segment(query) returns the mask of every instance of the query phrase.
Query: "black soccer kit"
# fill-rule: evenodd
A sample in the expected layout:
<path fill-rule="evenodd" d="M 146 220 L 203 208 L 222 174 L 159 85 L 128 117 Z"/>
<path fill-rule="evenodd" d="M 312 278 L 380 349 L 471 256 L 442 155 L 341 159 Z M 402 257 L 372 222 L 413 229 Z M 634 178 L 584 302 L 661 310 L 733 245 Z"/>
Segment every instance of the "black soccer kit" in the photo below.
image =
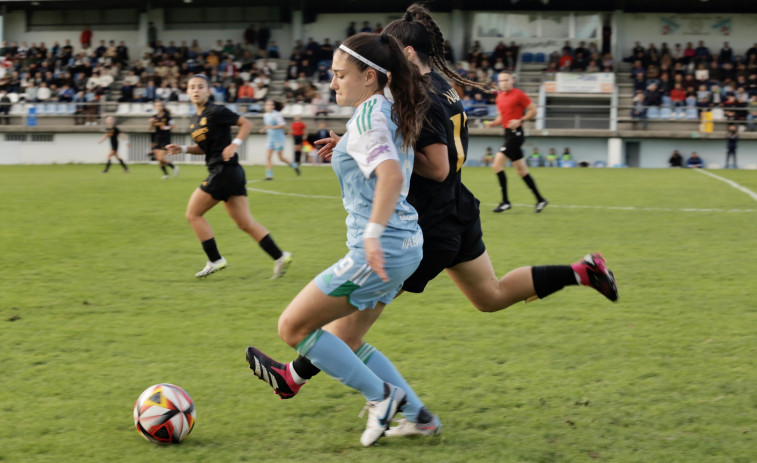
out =
<path fill-rule="evenodd" d="M 467 117 L 457 92 L 437 72 L 431 72 L 429 76 L 434 90 L 430 95 L 432 103 L 426 115 L 428 120 L 424 126 L 415 147 L 417 152 L 432 144 L 441 143 L 447 145 L 449 174 L 441 183 L 412 173 L 407 201 L 418 211 L 420 225 L 424 235 L 423 258 L 417 270 L 403 283 L 403 290 L 416 293 L 422 292 L 427 284 L 444 269 L 479 257 L 485 250 L 479 216 L 479 201 L 463 184 L 461 178 L 461 168 L 467 156 L 468 136 Z"/>
<path fill-rule="evenodd" d="M 240 116 L 224 106 L 208 102 L 201 115 L 193 114 L 190 120 L 190 129 L 192 138 L 199 146 L 205 154 L 205 163 L 210 174 L 200 186 L 201 189 L 217 200 L 227 201 L 231 196 L 247 196 L 245 173 L 238 161 L 239 157 L 237 153 L 230 159 L 224 162 L 222 152 L 232 141 L 230 128 L 238 122 Z"/>
<path fill-rule="evenodd" d="M 121 132 L 119 128 L 114 125 L 112 128 L 107 128 L 107 135 L 110 140 L 112 150 L 117 152 L 119 145 L 119 135 Z"/>
<path fill-rule="evenodd" d="M 172 121 L 170 114 L 165 110 L 162 115 L 154 115 L 154 124 L 156 131 L 154 140 L 156 144 L 155 149 L 165 150 L 166 146 L 171 143 L 171 134 L 170 129 L 164 129 L 171 125 Z"/>

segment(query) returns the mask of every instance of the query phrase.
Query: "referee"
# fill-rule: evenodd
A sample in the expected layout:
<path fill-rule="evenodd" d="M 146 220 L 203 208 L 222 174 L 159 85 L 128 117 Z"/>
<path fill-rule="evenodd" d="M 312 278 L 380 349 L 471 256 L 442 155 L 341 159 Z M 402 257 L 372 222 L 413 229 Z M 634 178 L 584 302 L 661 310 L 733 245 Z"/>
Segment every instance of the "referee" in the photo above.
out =
<path fill-rule="evenodd" d="M 540 193 L 533 179 L 530 175 L 521 149 L 524 142 L 523 122 L 534 118 L 536 114 L 536 107 L 525 93 L 513 87 L 514 77 L 511 73 L 504 71 L 498 75 L 499 94 L 496 99 L 498 114 L 496 119 L 487 123 L 486 127 L 490 128 L 501 124 L 505 129 L 505 139 L 502 147 L 495 157 L 492 167 L 498 178 L 502 193 L 502 202 L 492 211 L 499 213 L 511 208 L 507 191 L 507 181 L 504 170 L 506 158 L 510 160 L 517 173 L 532 191 L 537 201 L 535 212 L 539 213 L 547 206 L 548 202 Z"/>

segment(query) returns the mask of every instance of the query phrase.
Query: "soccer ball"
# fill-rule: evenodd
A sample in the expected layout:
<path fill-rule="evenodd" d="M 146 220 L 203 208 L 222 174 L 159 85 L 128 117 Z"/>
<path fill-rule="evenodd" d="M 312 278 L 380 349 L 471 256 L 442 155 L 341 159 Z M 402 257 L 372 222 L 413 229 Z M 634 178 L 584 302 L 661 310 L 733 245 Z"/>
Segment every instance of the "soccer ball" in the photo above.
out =
<path fill-rule="evenodd" d="M 159 444 L 176 444 L 182 442 L 189 434 L 193 428 L 196 420 L 196 415 L 194 403 L 190 396 L 180 387 L 172 384 L 160 383 L 149 387 L 140 395 L 135 404 L 133 412 L 134 421 L 138 432 L 148 441 Z"/>

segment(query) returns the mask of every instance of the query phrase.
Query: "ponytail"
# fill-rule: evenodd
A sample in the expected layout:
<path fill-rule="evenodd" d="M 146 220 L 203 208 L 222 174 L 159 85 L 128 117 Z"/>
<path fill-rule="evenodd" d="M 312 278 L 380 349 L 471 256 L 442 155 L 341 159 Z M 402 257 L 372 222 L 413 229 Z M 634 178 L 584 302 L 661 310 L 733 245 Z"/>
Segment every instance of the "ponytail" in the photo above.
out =
<path fill-rule="evenodd" d="M 448 67 L 444 57 L 444 36 L 428 10 L 422 3 L 414 3 L 407 9 L 403 18 L 391 22 L 384 28 L 384 32 L 394 36 L 405 46 L 413 47 L 421 62 L 440 71 L 454 82 L 462 86 L 472 86 L 490 94 L 491 89 L 483 84 L 463 77 Z"/>
<path fill-rule="evenodd" d="M 392 120 L 397 126 L 399 131 L 403 138 L 403 148 L 409 148 L 414 146 L 426 118 L 425 114 L 431 104 L 427 92 L 430 87 L 428 79 L 420 74 L 417 66 L 407 60 L 400 44 L 395 38 L 385 33 L 380 34 L 370 33 L 360 33 L 347 38 L 343 44 L 351 53 L 342 49 L 337 49 L 348 54 L 348 60 L 353 63 L 362 71 L 369 67 L 375 69 L 379 90 L 389 86 L 394 102 L 392 109 Z"/>

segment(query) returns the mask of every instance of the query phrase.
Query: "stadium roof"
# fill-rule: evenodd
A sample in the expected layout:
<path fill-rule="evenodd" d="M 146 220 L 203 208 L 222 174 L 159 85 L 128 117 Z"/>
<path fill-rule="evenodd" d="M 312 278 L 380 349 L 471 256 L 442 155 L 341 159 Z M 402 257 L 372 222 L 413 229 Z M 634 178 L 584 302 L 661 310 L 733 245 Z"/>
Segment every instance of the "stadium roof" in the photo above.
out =
<path fill-rule="evenodd" d="M 435 0 L 428 2 L 431 11 L 449 11 L 453 9 L 471 10 L 518 11 L 610 11 L 621 10 L 627 12 L 706 13 L 708 12 L 757 13 L 757 1 L 737 0 L 479 0 L 472 2 L 461 0 Z M 145 10 L 152 8 L 175 7 L 186 5 L 195 7 L 238 6 L 250 7 L 259 6 L 275 6 L 292 10 L 304 8 L 312 13 L 385 12 L 403 11 L 411 2 L 407 0 L 384 0 L 380 2 L 370 2 L 358 0 L 95 0 L 0 0 L 0 7 L 10 10 L 25 9 L 70 9 L 137 8 Z"/>

